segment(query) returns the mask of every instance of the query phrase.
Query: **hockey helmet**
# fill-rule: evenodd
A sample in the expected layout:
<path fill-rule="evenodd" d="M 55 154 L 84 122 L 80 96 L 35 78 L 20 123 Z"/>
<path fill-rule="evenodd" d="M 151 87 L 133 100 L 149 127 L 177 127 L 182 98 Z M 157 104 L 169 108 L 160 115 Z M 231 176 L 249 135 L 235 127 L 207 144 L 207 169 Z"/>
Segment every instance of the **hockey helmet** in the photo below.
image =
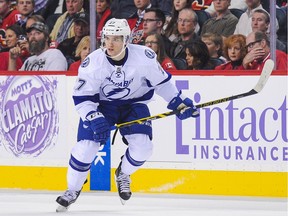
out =
<path fill-rule="evenodd" d="M 123 40 L 126 45 L 128 43 L 131 32 L 130 28 L 126 19 L 119 19 L 113 18 L 109 20 L 108 20 L 102 30 L 101 38 L 101 42 L 103 45 L 106 34 L 107 35 L 116 36 L 123 36 Z"/>

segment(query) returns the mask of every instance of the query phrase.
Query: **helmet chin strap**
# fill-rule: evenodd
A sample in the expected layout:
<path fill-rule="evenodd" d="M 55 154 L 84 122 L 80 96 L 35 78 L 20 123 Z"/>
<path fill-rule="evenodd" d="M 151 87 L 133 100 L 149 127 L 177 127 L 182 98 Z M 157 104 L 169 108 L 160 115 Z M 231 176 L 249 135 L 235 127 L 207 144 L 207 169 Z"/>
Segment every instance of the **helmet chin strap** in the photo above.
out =
<path fill-rule="evenodd" d="M 123 43 L 123 46 L 121 51 L 117 55 L 113 56 L 108 55 L 107 52 L 107 48 L 105 48 L 102 44 L 101 46 L 101 50 L 104 52 L 106 56 L 114 60 L 118 60 L 117 57 L 118 57 L 126 50 L 127 44 L 128 43 Z M 119 60 L 121 60 L 120 58 Z"/>

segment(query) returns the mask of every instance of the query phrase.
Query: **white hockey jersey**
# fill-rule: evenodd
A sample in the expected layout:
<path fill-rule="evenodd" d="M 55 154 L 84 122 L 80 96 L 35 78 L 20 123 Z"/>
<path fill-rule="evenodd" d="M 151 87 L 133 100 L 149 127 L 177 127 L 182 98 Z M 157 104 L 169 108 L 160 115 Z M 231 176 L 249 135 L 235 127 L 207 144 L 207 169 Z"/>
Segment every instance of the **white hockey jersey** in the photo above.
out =
<path fill-rule="evenodd" d="M 147 47 L 140 45 L 129 44 L 126 49 L 126 54 L 124 64 L 121 66 L 113 65 L 113 61 L 109 61 L 105 53 L 100 49 L 97 50 L 88 55 L 79 68 L 78 78 L 74 90 L 73 97 L 76 108 L 82 119 L 84 120 L 88 112 L 97 110 L 98 103 L 111 103 L 114 105 L 128 104 L 137 102 L 148 103 L 153 96 L 154 90 L 168 102 L 179 93 L 174 85 L 170 81 L 171 75 L 165 71 L 163 69 L 158 62 L 154 51 Z"/>

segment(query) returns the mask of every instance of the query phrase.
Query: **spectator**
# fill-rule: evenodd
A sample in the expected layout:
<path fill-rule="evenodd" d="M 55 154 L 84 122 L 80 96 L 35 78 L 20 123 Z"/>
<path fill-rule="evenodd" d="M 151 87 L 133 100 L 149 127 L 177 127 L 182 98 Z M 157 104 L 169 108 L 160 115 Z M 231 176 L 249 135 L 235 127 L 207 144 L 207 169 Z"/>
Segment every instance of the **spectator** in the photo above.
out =
<path fill-rule="evenodd" d="M 224 40 L 224 44 L 223 49 L 224 55 L 228 61 L 228 62 L 215 67 L 215 70 L 231 70 L 244 69 L 241 67 L 243 59 L 247 53 L 246 46 L 246 38 L 245 36 L 240 34 L 235 34 L 237 35 L 232 35 L 228 37 L 228 38 Z"/>
<path fill-rule="evenodd" d="M 54 14 L 59 4 L 59 0 L 36 0 L 35 5 L 34 13 L 41 16 L 46 20 L 49 16 Z M 63 2 L 62 3 L 63 5 Z"/>
<path fill-rule="evenodd" d="M 50 35 L 52 41 L 54 41 L 58 44 L 62 42 L 65 39 L 70 38 L 74 36 L 74 23 L 73 23 L 75 16 L 76 13 L 84 12 L 83 5 L 83 0 L 66 0 L 66 4 L 67 10 L 64 14 L 59 17 L 56 22 Z"/>
<path fill-rule="evenodd" d="M 16 23 L 20 18 L 20 14 L 19 13 L 16 9 L 12 9 L 11 1 L 9 0 L 0 0 L 0 21 L 1 19 L 0 26 L 1 31 L 2 29 L 6 30 L 7 27 L 12 25 Z M 1 35 L 3 35 L 2 33 Z"/>
<path fill-rule="evenodd" d="M 134 0 L 112 0 L 110 8 L 112 13 L 112 17 L 118 18 L 121 19 L 127 19 L 132 16 L 137 9 L 137 8 L 135 7 Z"/>
<path fill-rule="evenodd" d="M 49 33 L 48 26 L 43 23 L 37 22 L 27 29 L 29 45 L 29 52 L 35 54 L 29 57 L 24 63 L 20 69 L 22 71 L 63 71 L 67 70 L 67 63 L 65 58 L 59 50 L 55 49 L 49 49 Z M 14 71 L 16 70 L 16 60 L 19 55 L 19 49 L 15 48 L 10 50 L 9 67 L 8 69 Z"/>
<path fill-rule="evenodd" d="M 26 24 L 28 16 L 32 15 L 34 13 L 35 1 L 36 0 L 16 0 L 16 7 L 20 14 L 21 14 L 20 18 L 17 22 L 17 24 L 21 26 L 25 31 L 26 29 Z"/>
<path fill-rule="evenodd" d="M 158 8 L 164 13 L 166 17 L 171 17 L 171 15 L 173 4 L 172 0 L 151 0 L 152 7 L 157 8 Z"/>
<path fill-rule="evenodd" d="M 21 54 L 16 60 L 16 68 L 18 69 L 22 66 L 23 62 L 22 56 L 26 54 L 25 49 L 21 49 L 20 44 L 20 40 L 26 37 L 24 30 L 19 26 L 20 25 L 15 24 L 8 27 L 7 26 L 6 33 L 6 41 L 7 47 L 0 52 L 0 60 L 1 58 L 0 65 L 0 70 L 8 70 L 9 58 L 9 50 L 15 47 L 20 47 L 19 52 L 20 50 Z"/>
<path fill-rule="evenodd" d="M 79 43 L 83 37 L 89 35 L 89 15 L 85 13 L 79 13 L 74 20 L 74 28 L 73 26 L 74 32 L 74 36 L 63 41 L 58 45 L 57 49 L 59 49 L 66 58 L 68 64 L 68 68 L 74 61 L 79 60 L 75 58 L 75 52 L 77 47 Z"/>
<path fill-rule="evenodd" d="M 9 52 L 1 52 L 0 55 L 0 60 L 1 58 L 0 65 L 0 71 L 6 71 L 8 70 L 9 60 Z M 19 70 L 23 64 L 23 63 L 20 57 L 19 56 L 16 60 L 16 70 Z"/>
<path fill-rule="evenodd" d="M 210 61 L 210 57 L 208 49 L 206 45 L 203 41 L 199 40 L 194 40 L 196 41 L 192 41 L 185 46 L 186 58 L 186 60 L 188 67 L 187 69 L 194 70 L 208 70 L 213 69 L 216 67 Z"/>
<path fill-rule="evenodd" d="M 78 71 L 78 69 L 81 64 L 88 55 L 90 52 L 90 37 L 88 36 L 84 36 L 86 37 L 83 37 L 77 47 L 75 57 L 79 59 L 79 60 L 71 64 L 69 68 L 69 71 Z"/>
<path fill-rule="evenodd" d="M 247 8 L 246 0 L 231 0 L 230 7 L 229 5 L 228 9 L 236 9 L 238 10 L 245 11 Z M 214 5 L 213 0 L 212 1 L 210 0 L 211 2 L 211 4 L 204 10 L 209 13 L 211 17 L 215 16 L 216 14 L 215 8 Z M 195 2 L 197 2 L 196 0 Z"/>
<path fill-rule="evenodd" d="M 160 9 L 156 8 L 148 8 L 150 9 L 146 9 L 144 15 L 143 22 L 144 38 L 148 35 L 152 33 L 156 33 L 160 35 L 161 36 L 164 43 L 166 53 L 169 54 L 171 45 L 171 41 L 163 34 L 163 27 L 165 23 L 165 15 Z"/>
<path fill-rule="evenodd" d="M 271 53 L 270 52 L 270 43 L 269 39 L 265 33 L 258 31 L 254 32 L 251 32 L 246 38 L 247 55 L 244 57 L 242 65 L 244 69 L 251 69 L 262 70 L 264 66 L 265 61 L 270 58 Z M 276 51 L 276 63 L 275 61 L 276 70 L 283 70 L 287 71 L 287 54 L 281 51 L 277 50 Z"/>
<path fill-rule="evenodd" d="M 1 52 L 5 52 L 12 48 L 16 46 L 18 38 L 21 35 L 25 35 L 25 31 L 19 26 L 16 24 L 15 24 L 8 27 L 7 27 L 6 31 L 5 46 L 6 44 L 5 48 L 2 49 Z"/>
<path fill-rule="evenodd" d="M 191 6 L 191 2 L 194 0 L 173 0 L 172 16 L 168 23 L 166 29 L 164 26 L 166 38 L 167 37 L 170 41 L 174 41 L 179 35 L 177 28 L 177 22 L 179 14 L 179 10 L 180 11 L 184 8 L 190 8 Z"/>
<path fill-rule="evenodd" d="M 43 17 L 40 15 L 35 14 L 28 16 L 26 23 L 25 29 L 29 29 L 27 28 L 31 27 L 32 24 L 36 22 L 40 22 L 45 23 L 45 21 Z"/>
<path fill-rule="evenodd" d="M 206 45 L 208 49 L 210 57 L 210 61 L 214 63 L 215 66 L 225 63 L 225 59 L 222 55 L 222 51 L 223 41 L 222 37 L 218 34 L 210 33 L 206 33 L 202 35 L 201 39 Z"/>
<path fill-rule="evenodd" d="M 172 60 L 167 56 L 165 49 L 164 42 L 160 34 L 154 33 L 152 33 L 148 35 L 145 40 L 145 46 L 146 46 L 152 49 L 157 55 L 157 59 L 160 64 L 163 68 L 165 70 L 173 70 L 177 69 L 174 64 Z"/>
<path fill-rule="evenodd" d="M 170 50 L 170 57 L 173 58 L 180 58 L 184 59 L 186 58 L 185 47 L 186 44 L 190 43 L 190 42 L 199 38 L 197 34 L 195 33 L 195 29 L 197 25 L 197 21 L 198 22 L 196 13 L 190 8 L 184 8 L 179 12 L 179 16 L 177 22 L 177 27 L 179 34 L 178 38 L 175 39 Z"/>
<path fill-rule="evenodd" d="M 252 32 L 251 21 L 252 23 L 252 14 L 254 10 L 259 9 L 263 9 L 262 5 L 261 4 L 261 0 L 246 0 L 247 7 L 248 7 L 246 11 L 240 17 L 235 29 L 234 34 L 241 34 L 246 36 L 250 33 Z M 276 29 L 278 25 L 277 19 L 276 22 Z"/>
<path fill-rule="evenodd" d="M 237 23 L 238 22 L 238 18 L 232 14 L 228 8 L 231 2 L 231 0 L 213 0 L 214 5 L 216 13 L 216 17 L 211 18 L 204 22 L 201 32 L 201 36 L 206 33 L 208 32 L 212 33 L 216 33 L 220 35 L 224 38 L 225 38 L 233 34 L 234 31 Z"/>
<path fill-rule="evenodd" d="M 104 26 L 106 22 L 110 18 L 111 14 L 110 5 L 110 0 L 96 0 L 96 13 L 97 31 L 96 29 L 97 44 L 100 44 L 101 42 L 101 33 L 102 29 Z"/>
<path fill-rule="evenodd" d="M 134 3 L 134 0 L 113 0 L 111 3 L 111 5 L 112 17 L 124 19 L 127 19 L 132 16 L 137 9 Z M 170 0 L 151 0 L 152 7 L 157 8 L 164 12 L 165 16 L 171 16 L 172 5 L 172 1 Z"/>
<path fill-rule="evenodd" d="M 151 8 L 151 4 L 150 0 L 134 0 L 134 3 L 137 9 L 137 11 L 130 17 L 127 20 L 131 30 L 130 43 L 138 44 L 142 43 L 143 45 L 144 37 L 143 39 L 144 34 L 143 27 L 143 19 L 145 11 L 145 9 L 150 8 Z"/>
<path fill-rule="evenodd" d="M 0 51 L 4 48 L 6 47 L 5 39 L 6 37 L 6 31 L 7 27 L 12 25 L 16 23 L 20 18 L 20 16 L 19 12 L 15 9 L 11 9 L 11 1 L 9 0 L 0 0 L 0 40 Z"/>
<path fill-rule="evenodd" d="M 263 9 L 257 9 L 253 11 L 252 16 L 251 26 L 253 32 L 257 31 L 261 31 L 267 34 L 268 38 L 269 37 L 270 29 L 270 15 Z M 278 39 L 276 39 L 276 49 L 280 50 L 287 53 L 286 45 Z"/>

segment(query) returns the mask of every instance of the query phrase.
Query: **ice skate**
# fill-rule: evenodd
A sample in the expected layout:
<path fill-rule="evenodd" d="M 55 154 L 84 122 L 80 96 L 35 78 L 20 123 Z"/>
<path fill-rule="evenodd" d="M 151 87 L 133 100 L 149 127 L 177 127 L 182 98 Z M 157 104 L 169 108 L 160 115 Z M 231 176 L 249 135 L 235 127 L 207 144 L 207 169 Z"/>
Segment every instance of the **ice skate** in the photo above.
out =
<path fill-rule="evenodd" d="M 130 198 L 132 194 L 130 188 L 130 182 L 131 184 L 130 176 L 125 174 L 121 171 L 121 163 L 117 169 L 116 168 L 115 175 L 115 179 L 118 191 L 119 197 L 120 195 L 120 200 L 123 206 L 124 204 L 125 206 L 125 202 L 130 199 Z"/>
<path fill-rule="evenodd" d="M 77 199 L 81 191 L 78 191 L 66 190 L 64 194 L 58 197 L 57 197 L 56 201 L 59 205 L 56 210 L 56 212 L 63 212 L 67 211 L 71 204 L 74 203 Z"/>

